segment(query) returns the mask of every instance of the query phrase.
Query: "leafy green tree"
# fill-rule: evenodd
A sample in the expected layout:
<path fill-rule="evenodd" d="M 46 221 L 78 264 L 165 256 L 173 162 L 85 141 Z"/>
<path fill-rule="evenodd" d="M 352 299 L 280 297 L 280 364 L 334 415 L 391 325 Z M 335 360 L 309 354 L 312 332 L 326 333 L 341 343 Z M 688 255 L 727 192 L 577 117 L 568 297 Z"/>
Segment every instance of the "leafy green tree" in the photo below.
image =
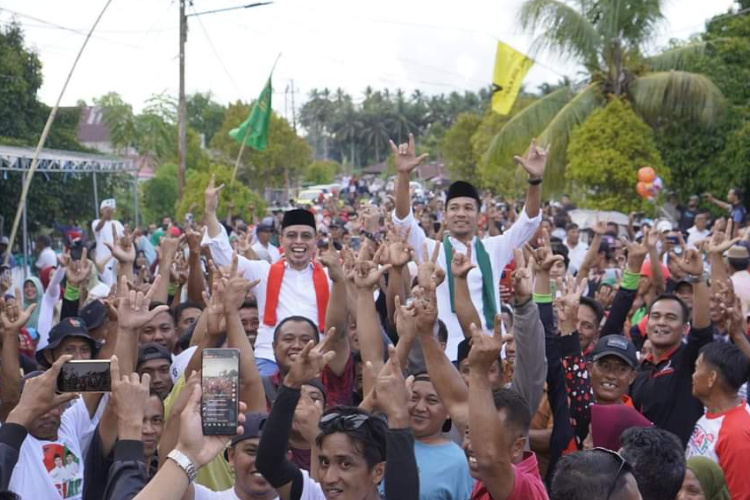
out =
<path fill-rule="evenodd" d="M 622 99 L 613 98 L 606 107 L 595 110 L 584 123 L 573 131 L 567 152 L 569 161 L 565 177 L 570 181 L 573 193 L 585 206 L 591 208 L 626 212 L 644 207 L 644 203 L 636 193 L 637 173 L 642 166 L 651 166 L 667 184 L 670 179 L 670 172 L 663 164 L 654 140 L 653 132 L 645 122 L 637 116 L 630 105 Z"/>
<path fill-rule="evenodd" d="M 456 123 L 446 132 L 442 142 L 441 148 L 444 152 L 444 158 L 447 169 L 452 179 L 458 179 L 471 180 L 476 179 L 478 174 L 477 169 L 477 159 L 474 153 L 471 140 L 482 122 L 482 118 L 478 115 L 470 113 L 463 113 L 458 116 Z"/>
<path fill-rule="evenodd" d="M 40 60 L 34 52 L 25 47 L 23 31 L 18 23 L 13 22 L 0 29 L 0 136 L 22 139 L 26 139 L 41 132 L 35 129 L 34 118 L 40 110 L 36 94 L 42 83 L 42 68 Z"/>
<path fill-rule="evenodd" d="M 177 165 L 172 163 L 159 166 L 156 170 L 154 177 L 146 181 L 142 185 L 141 207 L 145 223 L 148 223 L 160 220 L 163 217 L 168 215 L 174 217 L 175 213 L 177 198 Z"/>
<path fill-rule="evenodd" d="M 318 160 L 313 162 L 305 168 L 304 182 L 316 185 L 321 184 L 330 184 L 334 182 L 336 174 L 340 172 L 342 166 L 338 163 L 333 161 L 322 161 Z"/>
<path fill-rule="evenodd" d="M 226 111 L 226 107 L 214 101 L 211 92 L 203 93 L 198 92 L 187 97 L 187 109 L 188 125 L 198 133 L 203 134 L 206 144 L 210 143 L 215 133 L 220 129 L 224 119 L 224 115 Z"/>
<path fill-rule="evenodd" d="M 216 185 L 225 184 L 225 188 L 221 192 L 217 214 L 221 220 L 226 216 L 226 205 L 230 201 L 234 204 L 233 215 L 249 220 L 250 214 L 248 210 L 248 205 L 254 205 L 257 214 L 264 214 L 266 210 L 265 200 L 240 182 L 231 183 L 232 167 L 221 165 L 211 165 L 206 171 L 188 170 L 185 191 L 177 206 L 177 216 L 181 221 L 192 206 L 194 218 L 200 220 L 203 214 L 204 206 L 204 193 L 212 174 L 216 174 Z"/>
<path fill-rule="evenodd" d="M 652 125 L 661 119 L 688 119 L 710 126 L 719 118 L 725 99 L 715 84 L 704 74 L 682 71 L 687 55 L 702 52 L 706 46 L 699 44 L 670 50 L 651 58 L 644 57 L 643 47 L 650 43 L 663 19 L 662 0 L 611 1 L 571 0 L 525 0 L 519 14 L 520 25 L 527 31 L 541 33 L 534 43 L 534 50 L 548 49 L 581 64 L 587 73 L 581 88 L 566 86 L 546 95 L 517 115 L 497 134 L 488 151 L 489 156 L 499 159 L 527 144 L 530 138 L 539 136 L 541 144 L 551 144 L 547 187 L 562 187 L 564 177 L 560 175 L 565 169 L 565 154 L 573 127 L 584 122 L 593 111 L 606 104 L 608 96 L 627 99 L 638 114 Z"/>
<path fill-rule="evenodd" d="M 301 178 L 304 169 L 311 161 L 311 148 L 305 140 L 297 135 L 287 121 L 280 117 L 276 113 L 272 113 L 270 122 L 268 148 L 264 151 L 256 151 L 250 148 L 245 147 L 237 178 L 254 189 L 260 190 L 266 187 L 284 186 L 286 179 L 293 182 Z M 211 146 L 222 154 L 226 163 L 234 166 L 241 145 L 229 136 L 229 131 L 247 119 L 250 109 L 249 105 L 239 102 L 228 107 L 222 127 L 214 137 Z"/>

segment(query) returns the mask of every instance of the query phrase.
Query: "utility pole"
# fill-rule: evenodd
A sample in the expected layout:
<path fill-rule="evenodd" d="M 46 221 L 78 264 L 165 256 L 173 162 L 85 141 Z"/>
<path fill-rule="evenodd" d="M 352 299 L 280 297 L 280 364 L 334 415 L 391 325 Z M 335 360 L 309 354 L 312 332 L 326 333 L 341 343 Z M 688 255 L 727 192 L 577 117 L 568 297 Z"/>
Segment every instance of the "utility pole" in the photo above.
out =
<path fill-rule="evenodd" d="M 252 8 L 273 3 L 272 1 L 264 1 L 233 7 L 219 9 L 203 12 L 194 12 L 188 16 L 185 12 L 186 3 L 189 1 L 192 6 L 192 0 L 179 0 L 179 28 L 180 32 L 179 39 L 179 91 L 178 114 L 178 198 L 182 197 L 184 191 L 186 166 L 186 145 L 187 115 L 185 91 L 185 46 L 187 38 L 187 17 L 235 10 Z"/>
<path fill-rule="evenodd" d="M 296 113 L 294 99 L 295 90 L 294 89 L 294 82 L 295 81 L 291 80 L 291 94 L 292 116 L 292 122 L 293 128 L 296 134 L 297 130 L 296 125 Z"/>
<path fill-rule="evenodd" d="M 182 198 L 185 184 L 186 160 L 186 116 L 187 112 L 186 108 L 185 85 L 185 45 L 187 37 L 187 19 L 185 13 L 185 5 L 187 0 L 179 0 L 179 24 L 180 30 L 179 53 L 179 92 L 178 115 L 178 198 Z"/>

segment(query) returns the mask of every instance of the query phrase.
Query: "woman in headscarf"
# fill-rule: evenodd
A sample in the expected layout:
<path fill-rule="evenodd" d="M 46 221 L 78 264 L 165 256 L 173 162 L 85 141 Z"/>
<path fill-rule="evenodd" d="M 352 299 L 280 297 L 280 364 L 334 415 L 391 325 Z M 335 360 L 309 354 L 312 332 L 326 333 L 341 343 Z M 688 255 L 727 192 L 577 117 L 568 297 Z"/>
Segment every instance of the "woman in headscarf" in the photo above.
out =
<path fill-rule="evenodd" d="M 33 358 L 39 338 L 38 327 L 39 317 L 44 289 L 42 283 L 39 278 L 34 277 L 30 277 L 25 280 L 22 295 L 22 304 L 24 310 L 34 303 L 36 306 L 32 312 L 29 320 L 26 325 L 22 328 L 19 337 L 19 351 L 24 354 Z"/>
<path fill-rule="evenodd" d="M 718 464 L 709 459 L 704 457 L 696 456 L 687 460 L 687 465 L 685 477 L 682 487 L 678 495 L 677 500 L 731 500 L 729 492 L 727 488 L 723 471 Z"/>

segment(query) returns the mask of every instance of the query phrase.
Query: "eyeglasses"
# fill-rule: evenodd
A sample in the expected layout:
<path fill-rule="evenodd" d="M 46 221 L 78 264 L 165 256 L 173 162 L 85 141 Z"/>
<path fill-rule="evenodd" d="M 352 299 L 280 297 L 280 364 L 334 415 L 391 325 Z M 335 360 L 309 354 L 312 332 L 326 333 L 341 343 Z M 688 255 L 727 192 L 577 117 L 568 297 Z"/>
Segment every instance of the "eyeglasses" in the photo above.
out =
<path fill-rule="evenodd" d="M 357 430 L 369 420 L 369 416 L 364 414 L 355 414 L 343 415 L 339 413 L 333 412 L 322 417 L 319 422 L 319 428 L 322 430 L 328 430 L 334 428 L 338 428 L 347 431 Z"/>
<path fill-rule="evenodd" d="M 618 453 L 609 449 L 601 447 L 595 447 L 592 451 L 600 451 L 608 454 L 615 457 L 618 461 L 619 465 L 616 476 L 611 485 L 608 492 L 606 499 L 609 500 L 615 489 L 616 485 L 624 471 L 629 472 L 630 470 L 629 465 L 623 456 Z"/>

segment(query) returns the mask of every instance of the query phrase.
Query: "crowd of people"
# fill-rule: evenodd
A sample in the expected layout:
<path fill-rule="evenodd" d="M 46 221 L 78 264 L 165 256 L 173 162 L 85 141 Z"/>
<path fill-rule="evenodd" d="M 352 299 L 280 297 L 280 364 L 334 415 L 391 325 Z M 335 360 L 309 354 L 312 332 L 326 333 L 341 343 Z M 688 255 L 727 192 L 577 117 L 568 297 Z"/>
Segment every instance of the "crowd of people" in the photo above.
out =
<path fill-rule="evenodd" d="M 114 200 L 102 201 L 101 216 L 88 227 L 60 226 L 65 248 L 57 254 L 48 235 L 37 238 L 36 272 L 16 289 L 4 273 L 0 306 L 0 498 L 42 499 L 333 500 L 633 500 L 750 499 L 750 408 L 746 400 L 750 360 L 747 319 L 750 308 L 750 239 L 739 189 L 731 191 L 726 202 L 709 195 L 691 197 L 685 207 L 670 196 L 654 220 L 634 212 L 625 226 L 602 219 L 583 229 L 570 219 L 575 206 L 567 197 L 552 203 L 541 200 L 547 152 L 534 143 L 516 160 L 529 176 L 524 200 L 504 201 L 459 179 L 444 192 L 415 192 L 409 177 L 424 160 L 410 143 L 391 144 L 398 172 L 393 192 L 369 189 L 356 179 L 310 206 L 271 210 L 248 219 L 216 217 L 224 186 L 207 185 L 202 216 L 179 224 L 166 216 L 158 227 L 134 228 L 118 222 Z M 236 435 L 204 435 L 201 417 L 201 382 L 202 352 L 220 346 L 239 350 L 239 415 Z M 111 392 L 56 392 L 58 377 L 66 361 L 111 359 Z M 713 218 L 709 206 L 727 213 Z"/>

